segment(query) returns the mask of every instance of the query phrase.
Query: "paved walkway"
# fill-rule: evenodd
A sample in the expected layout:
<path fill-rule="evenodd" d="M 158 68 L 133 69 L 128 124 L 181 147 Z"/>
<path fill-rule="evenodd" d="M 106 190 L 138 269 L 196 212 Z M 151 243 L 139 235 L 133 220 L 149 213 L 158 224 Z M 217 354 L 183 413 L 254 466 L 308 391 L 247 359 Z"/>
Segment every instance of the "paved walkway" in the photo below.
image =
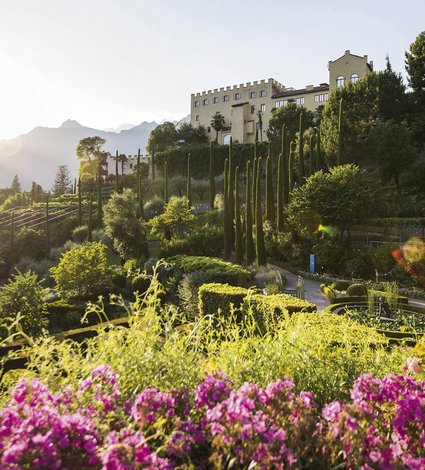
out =
<path fill-rule="evenodd" d="M 321 292 L 320 287 L 321 282 L 313 281 L 308 279 L 304 279 L 305 297 L 306 300 L 316 305 L 318 311 L 323 311 L 325 307 L 329 306 L 329 301 L 327 297 Z M 287 280 L 287 289 L 295 289 L 296 284 L 298 276 L 278 266 L 274 265 L 269 265 L 283 274 Z"/>

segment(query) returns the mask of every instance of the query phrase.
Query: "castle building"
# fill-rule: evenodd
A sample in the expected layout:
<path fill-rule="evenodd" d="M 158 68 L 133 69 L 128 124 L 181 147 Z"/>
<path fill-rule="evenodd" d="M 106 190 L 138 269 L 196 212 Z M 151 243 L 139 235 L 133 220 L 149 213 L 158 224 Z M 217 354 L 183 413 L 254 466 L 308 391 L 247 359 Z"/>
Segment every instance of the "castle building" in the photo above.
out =
<path fill-rule="evenodd" d="M 274 79 L 262 80 L 191 94 L 191 122 L 192 126 L 203 125 L 207 130 L 207 135 L 211 141 L 216 139 L 216 132 L 211 125 L 212 116 L 218 111 L 224 118 L 224 128 L 218 132 L 218 143 L 227 144 L 231 138 L 242 143 L 252 143 L 255 139 L 256 130 L 258 129 L 261 140 L 267 140 L 267 134 L 268 124 L 274 109 L 285 106 L 289 101 L 293 101 L 298 105 L 303 106 L 312 111 L 325 104 L 334 88 L 340 87 L 350 82 L 355 83 L 361 78 L 373 70 L 373 63 L 368 61 L 367 55 L 359 56 L 352 54 L 347 50 L 344 55 L 335 60 L 328 63 L 329 77 L 329 83 L 322 83 L 318 86 L 308 85 L 302 89 L 297 89 L 286 87 Z"/>

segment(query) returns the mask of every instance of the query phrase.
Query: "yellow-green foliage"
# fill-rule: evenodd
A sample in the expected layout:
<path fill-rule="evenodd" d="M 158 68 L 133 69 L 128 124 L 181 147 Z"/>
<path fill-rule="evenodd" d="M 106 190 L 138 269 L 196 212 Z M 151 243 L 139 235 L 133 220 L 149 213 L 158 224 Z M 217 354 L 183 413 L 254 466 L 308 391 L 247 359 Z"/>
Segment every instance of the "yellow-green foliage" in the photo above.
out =
<path fill-rule="evenodd" d="M 188 273 L 198 271 L 228 275 L 230 283 L 230 278 L 238 283 L 248 282 L 251 276 L 250 271 L 240 266 L 218 258 L 203 256 L 178 255 L 166 260 L 176 267 L 181 273 Z"/>
<path fill-rule="evenodd" d="M 261 331 L 266 331 L 273 327 L 280 321 L 295 312 L 314 312 L 317 310 L 317 306 L 305 300 L 299 299 L 287 294 L 279 294 L 269 295 L 253 294 L 246 297 L 245 298 L 242 305 L 242 310 L 245 314 L 249 311 L 251 311 Z"/>
<path fill-rule="evenodd" d="M 199 289 L 199 310 L 202 316 L 210 315 L 214 316 L 221 315 L 228 315 L 231 310 L 231 305 L 235 308 L 239 308 L 249 291 L 243 287 L 231 286 L 229 284 L 209 283 L 202 285 Z"/>
<path fill-rule="evenodd" d="M 58 265 L 50 269 L 58 289 L 64 297 L 70 297 L 91 294 L 99 292 L 102 288 L 110 285 L 110 280 L 112 272 L 107 262 L 106 246 L 98 242 L 90 242 L 73 248 L 62 255 Z"/>

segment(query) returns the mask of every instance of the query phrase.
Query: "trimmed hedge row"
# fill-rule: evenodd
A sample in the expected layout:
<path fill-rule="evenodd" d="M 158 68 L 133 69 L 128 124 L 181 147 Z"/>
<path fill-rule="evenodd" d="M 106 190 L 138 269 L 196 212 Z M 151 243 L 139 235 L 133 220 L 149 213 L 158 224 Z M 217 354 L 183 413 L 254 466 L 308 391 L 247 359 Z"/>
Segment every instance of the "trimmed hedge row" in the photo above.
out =
<path fill-rule="evenodd" d="M 174 266 L 176 270 L 182 274 L 186 274 L 194 272 L 213 273 L 215 274 L 215 279 L 222 283 L 227 283 L 239 285 L 244 285 L 248 283 L 252 276 L 251 272 L 240 266 L 217 258 L 202 256 L 178 255 L 167 259 L 167 262 Z"/>
<path fill-rule="evenodd" d="M 251 289 L 247 289 L 226 284 L 214 283 L 209 283 L 201 286 L 199 290 L 199 310 L 202 315 L 209 315 L 213 316 L 222 315 L 227 315 L 231 312 L 232 308 L 239 309 L 243 315 L 251 311 L 262 330 L 269 322 L 274 322 L 283 316 L 297 312 L 315 312 L 317 309 L 315 305 L 307 301 L 296 298 L 287 294 L 263 295 L 257 293 Z"/>
<path fill-rule="evenodd" d="M 187 169 L 187 156 L 190 151 L 191 157 L 191 165 L 192 177 L 198 179 L 208 178 L 210 151 L 209 144 L 193 146 L 189 148 L 182 147 L 159 153 L 155 157 L 155 161 L 158 168 L 162 171 L 165 160 L 168 162 L 167 171 L 169 177 L 180 175 L 186 175 Z M 240 144 L 234 141 L 233 146 L 233 152 L 232 157 L 235 163 L 235 166 L 244 167 L 248 159 L 253 158 L 254 152 L 254 144 Z M 225 159 L 229 156 L 229 145 L 213 145 L 213 154 L 212 169 L 214 176 L 220 175 L 223 171 Z M 267 143 L 259 143 L 259 154 L 263 156 L 267 156 Z"/>

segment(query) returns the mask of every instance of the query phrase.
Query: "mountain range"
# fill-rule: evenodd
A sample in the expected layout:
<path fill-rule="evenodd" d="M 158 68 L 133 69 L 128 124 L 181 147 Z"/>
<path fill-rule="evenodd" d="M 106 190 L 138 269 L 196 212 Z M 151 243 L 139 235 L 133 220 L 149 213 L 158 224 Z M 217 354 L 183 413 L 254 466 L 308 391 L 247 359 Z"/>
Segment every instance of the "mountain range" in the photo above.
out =
<path fill-rule="evenodd" d="M 37 127 L 27 133 L 8 140 L 0 140 L 0 187 L 10 187 L 13 177 L 17 174 L 24 190 L 29 190 L 33 181 L 37 182 L 46 190 L 50 189 L 53 184 L 58 166 L 67 165 L 72 179 L 77 176 L 79 164 L 75 151 L 81 139 L 91 136 L 99 136 L 107 140 L 103 148 L 114 155 L 117 149 L 122 154 L 137 154 L 139 147 L 142 154 L 146 153 L 147 141 L 151 131 L 157 126 L 157 122 L 144 122 L 130 129 L 118 132 L 106 131 L 83 126 L 76 121 L 69 119 L 56 128 Z"/>

